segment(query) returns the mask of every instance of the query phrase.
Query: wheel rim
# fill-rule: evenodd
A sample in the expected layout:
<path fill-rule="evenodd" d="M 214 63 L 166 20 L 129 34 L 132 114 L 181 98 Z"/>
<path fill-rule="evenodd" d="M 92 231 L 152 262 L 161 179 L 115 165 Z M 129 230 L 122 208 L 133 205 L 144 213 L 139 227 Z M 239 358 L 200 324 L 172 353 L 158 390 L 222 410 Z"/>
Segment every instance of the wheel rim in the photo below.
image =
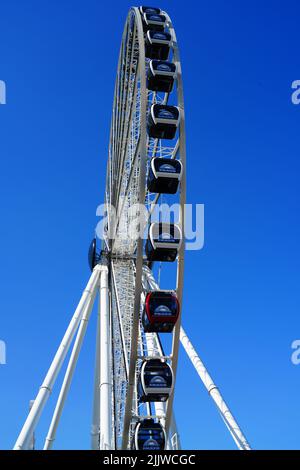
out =
<path fill-rule="evenodd" d="M 113 420 L 116 448 L 128 448 L 132 434 L 132 424 L 139 415 L 149 414 L 149 407 L 139 403 L 136 390 L 137 376 L 143 355 L 155 355 L 163 354 L 156 334 L 144 334 L 140 318 L 143 306 L 145 289 L 149 288 L 147 277 L 152 276 L 143 259 L 144 249 L 142 239 L 133 240 L 122 235 L 127 232 L 134 218 L 129 209 L 135 204 L 144 204 L 149 214 L 153 214 L 154 206 L 159 200 L 160 195 L 149 193 L 146 187 L 146 179 L 151 158 L 155 156 L 180 159 L 183 165 L 183 171 L 180 187 L 179 200 L 181 211 L 178 221 L 184 234 L 185 174 L 185 133 L 183 93 L 179 52 L 174 28 L 168 15 L 164 12 L 172 39 L 172 61 L 176 64 L 177 74 L 175 94 L 181 115 L 177 140 L 163 145 L 159 139 L 149 138 L 146 131 L 146 118 L 153 103 L 168 104 L 169 93 L 152 92 L 146 89 L 146 76 L 149 60 L 145 58 L 144 34 L 141 17 L 138 8 L 132 8 L 127 17 L 121 43 L 116 80 L 111 127 L 105 198 L 106 202 L 116 208 L 116 217 L 109 214 L 107 236 L 104 248 L 108 256 L 110 267 L 111 299 L 111 311 L 114 383 L 114 413 Z M 180 305 L 182 305 L 183 271 L 184 263 L 184 243 L 182 243 L 177 260 L 177 271 L 176 292 Z M 180 315 L 173 331 L 172 350 L 170 356 L 175 381 L 177 368 L 180 322 Z M 172 416 L 173 392 L 167 402 L 166 410 L 160 407 L 162 420 L 168 433 Z M 145 226 L 148 221 L 142 221 L 139 228 Z"/>

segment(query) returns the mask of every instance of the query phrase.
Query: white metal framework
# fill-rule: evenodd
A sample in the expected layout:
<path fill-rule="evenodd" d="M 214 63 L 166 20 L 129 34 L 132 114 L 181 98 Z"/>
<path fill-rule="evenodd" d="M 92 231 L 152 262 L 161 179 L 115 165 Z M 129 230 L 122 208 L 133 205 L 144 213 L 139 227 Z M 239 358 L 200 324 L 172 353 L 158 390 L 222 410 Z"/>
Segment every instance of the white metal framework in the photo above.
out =
<path fill-rule="evenodd" d="M 36 426 L 68 352 L 73 347 L 43 449 L 51 449 L 55 440 L 56 432 L 71 383 L 96 295 L 99 291 L 99 307 L 98 312 L 91 445 L 92 449 L 129 449 L 132 443 L 134 426 L 143 418 L 152 417 L 161 424 L 166 433 L 168 449 L 180 449 L 180 441 L 173 410 L 174 389 L 166 403 L 140 403 L 137 391 L 138 376 L 143 359 L 158 358 L 168 361 L 172 369 L 175 385 L 176 379 L 179 345 L 181 341 L 196 370 L 217 406 L 239 449 L 250 449 L 249 445 L 181 326 L 181 312 L 172 333 L 172 339 L 167 350 L 157 333 L 145 333 L 141 319 L 147 292 L 160 290 L 159 282 L 145 256 L 143 234 L 152 218 L 156 204 L 161 200 L 161 195 L 148 192 L 146 183 L 150 162 L 154 156 L 180 160 L 182 167 L 179 192 L 175 197 L 180 207 L 177 223 L 184 234 L 184 215 L 186 180 L 185 123 L 182 76 L 178 45 L 174 28 L 170 18 L 166 12 L 161 12 L 166 18 L 165 27 L 171 36 L 170 61 L 176 65 L 176 80 L 172 93 L 153 92 L 146 88 L 146 76 L 150 61 L 145 55 L 145 35 L 142 16 L 139 9 L 134 7 L 128 12 L 121 43 L 113 104 L 106 181 L 105 201 L 108 207 L 108 222 L 105 228 L 104 240 L 99 261 L 94 268 L 90 279 L 27 418 L 15 445 L 14 449 L 27 449 L 31 447 Z M 152 104 L 174 105 L 180 109 L 180 119 L 176 138 L 167 142 L 148 136 L 146 122 Z M 176 285 L 172 286 L 181 306 L 182 301 L 184 266 L 184 243 L 181 244 L 175 264 Z M 145 215 L 132 209 L 137 203 L 146 208 Z M 113 206 L 115 213 L 109 210 Z"/>

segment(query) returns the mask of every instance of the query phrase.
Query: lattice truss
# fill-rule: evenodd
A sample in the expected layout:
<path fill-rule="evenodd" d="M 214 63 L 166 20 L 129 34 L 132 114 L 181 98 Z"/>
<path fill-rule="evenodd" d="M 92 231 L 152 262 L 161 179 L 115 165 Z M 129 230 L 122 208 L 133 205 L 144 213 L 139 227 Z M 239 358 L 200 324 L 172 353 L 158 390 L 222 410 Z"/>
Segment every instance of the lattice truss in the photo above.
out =
<path fill-rule="evenodd" d="M 135 240 L 128 236 L 131 223 L 135 214 L 131 214 L 129 208 L 138 202 L 138 186 L 140 153 L 139 152 L 141 105 L 141 100 L 139 68 L 139 47 L 136 24 L 132 19 L 127 24 L 127 29 L 122 42 L 119 65 L 116 83 L 115 98 L 112 119 L 112 131 L 109 154 L 106 201 L 112 204 L 116 211 L 114 220 L 109 220 L 110 233 L 114 239 L 112 248 L 113 252 L 119 255 L 129 255 L 133 253 L 136 245 Z"/>
<path fill-rule="evenodd" d="M 133 261 L 129 260 L 115 260 L 111 263 L 112 305 L 112 342 L 114 369 L 114 381 L 113 386 L 115 427 L 117 447 L 121 447 L 121 440 L 123 429 L 123 424 L 128 375 L 128 367 L 131 344 L 132 313 L 134 306 L 135 284 L 135 270 Z"/>
<path fill-rule="evenodd" d="M 113 405 L 115 419 L 114 428 L 115 429 L 117 446 L 121 447 L 121 439 L 123 430 L 123 426 L 128 375 L 129 352 L 131 347 L 132 312 L 134 307 L 135 281 L 135 267 L 132 260 L 122 260 L 118 259 L 111 262 L 111 297 L 112 329 L 113 333 L 112 337 L 113 369 L 114 376 L 113 393 L 114 398 Z M 161 352 L 156 334 L 144 333 L 140 322 L 138 349 L 138 359 L 136 367 L 136 384 L 138 379 L 140 369 L 143 357 L 152 356 L 160 356 Z M 142 404 L 138 404 L 137 395 L 135 392 L 132 409 L 132 415 L 137 417 L 143 415 L 151 414 L 149 408 Z M 145 295 L 143 291 L 142 295 L 141 312 Z M 145 290 L 148 290 L 148 286 L 145 286 Z"/>

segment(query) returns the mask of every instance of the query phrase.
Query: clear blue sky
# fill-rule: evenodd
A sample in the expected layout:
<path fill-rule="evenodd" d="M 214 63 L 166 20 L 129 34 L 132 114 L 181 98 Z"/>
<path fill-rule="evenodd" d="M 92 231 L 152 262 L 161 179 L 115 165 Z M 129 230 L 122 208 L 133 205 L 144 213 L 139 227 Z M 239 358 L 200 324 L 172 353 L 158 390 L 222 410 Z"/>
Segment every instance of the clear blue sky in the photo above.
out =
<path fill-rule="evenodd" d="M 205 248 L 200 252 L 187 252 L 183 315 L 183 324 L 254 448 L 300 448 L 299 421 L 300 368 L 291 364 L 291 341 L 300 338 L 299 247 L 300 232 L 299 217 L 299 135 L 300 107 L 291 103 L 291 82 L 299 78 L 299 1 L 217 1 L 162 1 L 158 6 L 168 10 L 174 21 L 180 45 L 184 78 L 187 122 L 188 202 L 205 204 Z M 89 276 L 86 254 L 96 221 L 95 208 L 103 199 L 110 119 L 118 51 L 124 22 L 130 3 L 123 1 L 110 2 L 66 0 L 7 0 L 0 5 L 0 79 L 7 83 L 7 104 L 0 107 L 1 203 L 0 286 L 0 338 L 7 343 L 7 366 L 0 366 L 0 448 L 11 448 L 26 415 L 29 400 L 34 397 Z M 184 448 L 204 449 L 234 447 L 218 414 L 182 350 L 180 358 L 175 410 Z M 95 315 L 92 320 L 58 436 L 57 448 L 89 448 L 95 325 Z M 53 398 L 37 433 L 38 445 L 47 428 Z"/>

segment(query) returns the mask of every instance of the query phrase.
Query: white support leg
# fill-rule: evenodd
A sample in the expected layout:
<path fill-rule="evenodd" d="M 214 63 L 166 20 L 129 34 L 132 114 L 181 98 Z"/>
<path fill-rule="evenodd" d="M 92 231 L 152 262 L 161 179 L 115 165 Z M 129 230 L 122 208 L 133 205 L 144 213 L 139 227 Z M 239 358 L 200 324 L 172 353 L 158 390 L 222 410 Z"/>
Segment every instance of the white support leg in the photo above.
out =
<path fill-rule="evenodd" d="M 35 433 L 33 433 L 29 441 L 28 450 L 35 450 L 35 441 L 36 441 L 35 437 Z M 30 400 L 29 407 L 29 411 L 30 411 L 34 403 L 34 400 Z"/>
<path fill-rule="evenodd" d="M 226 425 L 239 449 L 244 450 L 251 450 L 251 448 L 235 419 L 229 409 L 217 387 L 214 383 L 205 366 L 196 352 L 193 346 L 182 327 L 181 326 L 180 336 L 180 340 L 187 354 L 194 366 L 209 394 L 215 403 Z"/>
<path fill-rule="evenodd" d="M 96 344 L 95 370 L 94 375 L 94 390 L 93 409 L 93 413 L 91 433 L 91 450 L 99 450 L 99 443 L 100 421 L 100 299 L 99 297 L 97 323 Z"/>
<path fill-rule="evenodd" d="M 56 432 L 70 387 L 81 349 L 87 328 L 97 291 L 96 288 L 87 303 L 80 322 L 77 334 L 68 365 L 63 382 L 57 402 L 47 436 L 45 441 L 44 450 L 51 450 L 56 436 Z"/>
<path fill-rule="evenodd" d="M 107 450 L 112 449 L 112 387 L 111 364 L 111 343 L 110 320 L 110 313 L 108 289 L 108 267 L 103 267 L 101 271 L 100 280 L 100 450 Z"/>
<path fill-rule="evenodd" d="M 18 450 L 27 449 L 31 438 L 34 432 L 44 407 L 49 397 L 58 374 L 61 368 L 77 329 L 84 310 L 88 301 L 89 303 L 97 286 L 99 275 L 99 267 L 96 266 L 91 276 L 86 288 L 83 293 L 79 303 L 54 358 L 35 400 L 17 440 L 14 447 L 14 450 Z"/>

